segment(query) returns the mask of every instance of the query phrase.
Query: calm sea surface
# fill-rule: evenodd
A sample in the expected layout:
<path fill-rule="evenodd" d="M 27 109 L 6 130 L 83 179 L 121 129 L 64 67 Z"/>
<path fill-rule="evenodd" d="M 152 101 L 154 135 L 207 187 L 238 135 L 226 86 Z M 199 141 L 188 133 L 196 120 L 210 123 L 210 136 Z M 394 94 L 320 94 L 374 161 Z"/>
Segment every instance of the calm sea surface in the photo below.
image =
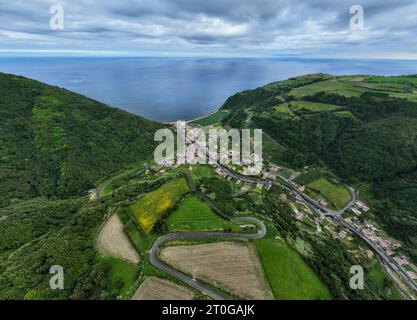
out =
<path fill-rule="evenodd" d="M 185 58 L 49 58 L 0 58 L 0 72 L 18 74 L 77 92 L 105 103 L 154 120 L 167 121 L 182 119 L 187 120 L 206 114 L 218 108 L 230 96 L 239 91 L 258 87 L 274 81 L 281 80 L 301 74 L 323 72 L 337 75 L 350 74 L 400 75 L 417 73 L 417 61 L 345 60 L 283 59 L 219 59 Z"/>

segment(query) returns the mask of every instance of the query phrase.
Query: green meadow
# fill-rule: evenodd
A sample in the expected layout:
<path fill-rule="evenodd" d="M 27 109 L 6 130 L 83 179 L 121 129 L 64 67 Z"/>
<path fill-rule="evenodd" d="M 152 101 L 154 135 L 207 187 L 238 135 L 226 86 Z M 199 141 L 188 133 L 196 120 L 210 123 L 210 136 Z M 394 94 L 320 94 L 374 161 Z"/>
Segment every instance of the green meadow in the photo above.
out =
<path fill-rule="evenodd" d="M 351 199 L 350 193 L 347 188 L 340 184 L 337 184 L 323 177 L 322 177 L 308 184 L 307 187 L 320 194 L 337 208 L 340 209 L 344 208 L 348 204 Z"/>
<path fill-rule="evenodd" d="M 111 266 L 110 279 L 110 286 L 114 289 L 120 289 L 120 295 L 122 299 L 128 299 L 132 295 L 135 288 L 135 283 L 137 278 L 138 272 L 138 266 L 130 262 L 115 258 L 105 256 L 101 256 L 99 259 L 106 262 Z"/>
<path fill-rule="evenodd" d="M 273 292 L 275 298 L 279 300 L 291 300 L 295 299 L 304 300 L 314 300 L 331 299 L 331 295 L 327 287 L 313 271 L 304 261 L 301 256 L 297 252 L 281 242 L 272 238 L 268 238 L 255 241 L 258 254 Z"/>
<path fill-rule="evenodd" d="M 185 198 L 183 203 L 166 219 L 166 223 L 170 232 L 181 231 L 231 231 L 238 232 L 240 228 L 238 224 L 230 222 L 215 213 L 203 202 L 194 196 L 190 196 Z"/>
<path fill-rule="evenodd" d="M 220 110 L 216 112 L 201 119 L 196 120 L 191 123 L 194 125 L 198 125 L 205 126 L 217 124 L 228 114 L 228 111 L 222 110 Z"/>
<path fill-rule="evenodd" d="M 335 111 L 341 108 L 340 106 L 329 104 L 324 103 L 320 103 L 305 101 L 292 101 L 290 105 L 294 107 L 297 109 L 304 109 L 313 112 L 314 112 Z"/>

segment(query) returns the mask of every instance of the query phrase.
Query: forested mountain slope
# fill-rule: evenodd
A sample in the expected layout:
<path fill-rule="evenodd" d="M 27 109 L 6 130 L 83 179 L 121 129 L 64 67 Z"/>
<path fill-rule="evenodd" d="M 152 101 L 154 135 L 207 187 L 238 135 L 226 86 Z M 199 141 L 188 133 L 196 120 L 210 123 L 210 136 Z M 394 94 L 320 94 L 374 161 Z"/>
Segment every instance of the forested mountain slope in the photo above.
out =
<path fill-rule="evenodd" d="M 96 249 L 95 240 L 99 228 L 118 201 L 124 201 L 144 191 L 138 186 L 126 188 L 121 198 L 108 198 L 104 200 L 90 201 L 86 194 L 98 181 L 133 163 L 137 164 L 152 158 L 155 145 L 153 135 L 162 125 L 105 105 L 75 93 L 25 78 L 0 73 L 0 299 L 115 299 L 123 288 L 120 276 L 115 277 L 112 262 L 102 258 Z M 49 290 L 50 268 L 53 264 L 63 266 L 65 273 L 65 290 Z"/>
<path fill-rule="evenodd" d="M 370 183 L 373 203 L 381 223 L 396 237 L 404 241 L 414 260 L 417 260 L 417 210 L 413 199 L 417 199 L 416 177 L 417 163 L 417 76 L 380 77 L 376 76 L 345 76 L 337 77 L 321 74 L 317 74 L 293 78 L 241 93 L 229 98 L 222 108 L 231 111 L 222 123 L 234 127 L 246 127 L 261 128 L 277 141 L 288 147 L 283 158 L 293 167 L 301 167 L 322 161 L 338 175 L 351 184 Z"/>
<path fill-rule="evenodd" d="M 21 77 L 0 73 L 0 191 L 3 205 L 9 198 L 28 198 L 34 196 L 71 196 L 85 194 L 95 181 L 131 163 L 151 157 L 154 149 L 153 134 L 161 125 L 123 111 L 109 107 L 103 104 L 72 92 Z"/>

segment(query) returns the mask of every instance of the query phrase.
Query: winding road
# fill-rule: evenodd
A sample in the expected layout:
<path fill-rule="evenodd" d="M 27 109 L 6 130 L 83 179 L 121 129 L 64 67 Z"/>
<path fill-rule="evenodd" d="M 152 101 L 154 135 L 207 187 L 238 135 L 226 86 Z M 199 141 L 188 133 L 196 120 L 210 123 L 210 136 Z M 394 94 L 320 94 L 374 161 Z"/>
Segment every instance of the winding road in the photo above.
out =
<path fill-rule="evenodd" d="M 230 220 L 237 221 L 245 221 L 255 223 L 261 228 L 257 233 L 253 234 L 236 233 L 216 232 L 186 233 L 181 232 L 168 234 L 157 239 L 150 251 L 150 260 L 153 265 L 192 287 L 197 290 L 217 300 L 224 300 L 231 299 L 231 297 L 227 296 L 212 288 L 175 269 L 161 261 L 158 256 L 158 251 L 161 245 L 168 241 L 182 239 L 197 239 L 212 238 L 235 239 L 262 239 L 266 234 L 266 228 L 262 221 L 255 218 L 249 217 L 238 218 L 230 217 Z"/>
<path fill-rule="evenodd" d="M 259 229 L 257 233 L 253 234 L 218 232 L 178 232 L 165 235 L 157 239 L 150 251 L 150 260 L 153 266 L 167 273 L 197 290 L 217 300 L 223 300 L 231 298 L 185 274 L 168 265 L 159 259 L 158 254 L 159 247 L 170 240 L 187 239 L 222 238 L 225 239 L 250 239 L 254 240 L 264 238 L 267 231 L 264 223 L 258 219 L 253 217 L 236 217 L 230 216 L 225 213 L 210 201 L 205 194 L 201 192 L 197 189 L 189 175 L 185 174 L 186 179 L 192 190 L 196 194 L 215 212 L 229 221 L 235 221 L 250 222 L 256 224 Z M 290 180 L 284 179 L 288 186 L 276 181 L 272 181 L 259 178 L 242 175 L 220 164 L 216 161 L 218 166 L 231 177 L 251 183 L 269 184 L 283 188 L 298 195 L 310 206 L 326 215 L 333 216 L 340 216 L 354 204 L 357 200 L 356 193 L 351 187 L 349 189 L 352 195 L 352 200 L 345 208 L 339 211 L 333 211 L 323 206 L 313 199 L 298 190 Z M 211 155 L 207 154 L 208 158 Z"/>
<path fill-rule="evenodd" d="M 254 217 L 236 217 L 230 216 L 225 213 L 215 205 L 202 193 L 196 188 L 191 178 L 187 174 L 185 176 L 193 192 L 204 201 L 208 204 L 210 208 L 223 217 L 230 221 L 248 222 L 256 224 L 259 229 L 257 233 L 248 234 L 244 233 L 211 232 L 178 232 L 165 235 L 157 239 L 150 251 L 150 260 L 152 265 L 164 271 L 179 280 L 187 284 L 197 290 L 217 300 L 223 300 L 232 299 L 232 298 L 220 292 L 177 270 L 160 260 L 158 256 L 158 251 L 161 245 L 162 245 L 168 241 L 183 239 L 197 239 L 212 238 L 256 240 L 265 237 L 267 230 L 265 224 L 261 221 Z"/>
<path fill-rule="evenodd" d="M 199 191 L 187 173 L 186 178 L 193 192 L 199 196 L 202 200 L 208 204 L 211 209 L 221 216 L 230 221 L 235 221 L 250 222 L 256 224 L 259 228 L 257 233 L 250 234 L 240 233 L 214 232 L 178 232 L 165 235 L 157 239 L 150 251 L 150 260 L 153 265 L 169 274 L 193 288 L 217 300 L 233 299 L 232 298 L 205 284 L 173 268 L 160 260 L 158 256 L 158 251 L 161 246 L 168 241 L 183 239 L 197 239 L 212 238 L 235 239 L 250 239 L 254 240 L 264 238 L 267 232 L 265 224 L 255 217 L 235 217 L 227 215 L 207 198 L 205 194 Z M 332 217 L 340 225 L 346 228 L 361 238 L 407 283 L 412 290 L 417 291 L 416 284 L 397 262 L 371 241 L 359 230 L 347 224 L 341 217 L 344 212 L 350 209 L 358 199 L 356 191 L 352 187 L 347 187 L 351 195 L 351 200 L 342 210 L 331 210 L 322 205 L 302 192 L 289 180 L 281 176 L 280 177 L 286 184 L 275 181 L 267 180 L 260 178 L 242 175 L 220 164 L 216 161 L 218 166 L 230 177 L 246 182 L 280 187 L 301 198 L 309 207 L 326 216 Z M 197 142 L 198 148 L 200 147 Z"/>

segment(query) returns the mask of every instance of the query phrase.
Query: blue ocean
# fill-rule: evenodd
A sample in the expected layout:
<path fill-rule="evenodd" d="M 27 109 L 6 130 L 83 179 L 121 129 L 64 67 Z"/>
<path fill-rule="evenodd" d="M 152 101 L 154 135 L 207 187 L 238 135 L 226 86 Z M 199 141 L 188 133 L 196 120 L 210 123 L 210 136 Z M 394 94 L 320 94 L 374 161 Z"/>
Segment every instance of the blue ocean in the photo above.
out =
<path fill-rule="evenodd" d="M 2 57 L 0 61 L 0 72 L 16 74 L 68 89 L 113 106 L 147 118 L 159 121 L 189 120 L 218 109 L 228 97 L 240 91 L 255 88 L 276 81 L 303 74 L 322 72 L 336 75 L 349 74 L 397 75 L 417 73 L 417 61 L 347 60 L 298 59 L 290 58 L 264 59 L 244 58 L 240 59 L 230 58 L 103 58 L 85 57 L 81 58 L 23 57 L 16 58 Z"/>

